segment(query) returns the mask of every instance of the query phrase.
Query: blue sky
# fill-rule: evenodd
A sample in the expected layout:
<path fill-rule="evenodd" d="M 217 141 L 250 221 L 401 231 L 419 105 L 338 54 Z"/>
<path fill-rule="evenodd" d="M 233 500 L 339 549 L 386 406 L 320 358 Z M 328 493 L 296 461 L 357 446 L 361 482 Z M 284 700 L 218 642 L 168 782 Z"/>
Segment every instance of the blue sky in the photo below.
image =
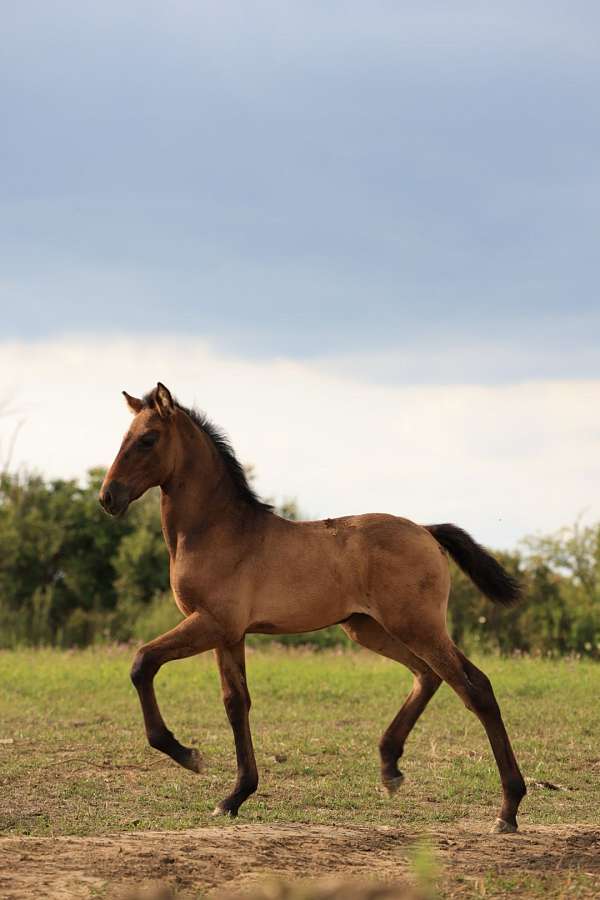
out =
<path fill-rule="evenodd" d="M 600 432 L 594 425 L 599 394 L 600 74 L 600 6 L 590 2 L 255 2 L 92 2 L 6 0 L 0 37 L 0 309 L 0 396 L 27 415 L 17 446 L 17 462 L 53 474 L 78 474 L 109 456 L 123 421 L 111 412 L 121 386 L 140 394 L 160 377 L 187 402 L 196 401 L 229 429 L 257 470 L 265 494 L 295 494 L 310 514 L 325 515 L 382 507 L 414 517 L 455 518 L 501 546 L 525 531 L 565 525 L 586 509 L 598 510 Z M 369 406 L 368 426 L 398 462 L 382 482 L 354 479 L 371 451 L 338 417 L 340 408 L 354 415 Z M 105 416 L 100 434 L 96 416 L 74 425 L 66 394 L 81 408 L 92 395 Z M 305 436 L 316 433 L 339 469 L 306 454 Z M 454 461 L 452 491 L 438 478 L 449 453 Z M 429 473 L 421 467 L 419 445 L 432 452 Z M 511 488 L 511 466 L 518 472 L 518 488 Z M 416 492 L 406 507 L 408 481 Z M 451 424 L 455 406 L 462 431 Z"/>
<path fill-rule="evenodd" d="M 600 27 L 600 9 L 593 3 L 191 3 L 41 3 L 22 0 L 4 6 L 0 61 L 3 131 L 1 228 L 4 336 L 35 337 L 68 333 L 194 333 L 244 355 L 308 358 L 364 354 L 374 377 L 415 380 L 418 367 L 403 368 L 401 356 L 422 352 L 426 363 L 451 346 L 469 361 L 479 345 L 478 363 L 453 361 L 446 377 L 459 381 L 598 376 L 600 176 L 599 60 L 594 39 Z M 381 373 L 376 358 L 381 352 L 389 362 Z"/>

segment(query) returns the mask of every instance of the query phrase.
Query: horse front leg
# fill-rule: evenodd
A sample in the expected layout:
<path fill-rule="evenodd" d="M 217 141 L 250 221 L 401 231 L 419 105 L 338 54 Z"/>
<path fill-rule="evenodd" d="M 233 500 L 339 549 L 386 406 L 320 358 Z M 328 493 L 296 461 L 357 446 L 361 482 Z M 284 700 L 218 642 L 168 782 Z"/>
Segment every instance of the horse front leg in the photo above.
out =
<path fill-rule="evenodd" d="M 200 772 L 202 767 L 201 755 L 197 749 L 185 747 L 178 742 L 163 720 L 156 698 L 153 684 L 154 678 L 161 666 L 166 662 L 191 656 L 213 648 L 219 640 L 219 636 L 211 625 L 210 620 L 199 612 L 194 612 L 171 630 L 141 647 L 137 653 L 131 671 L 131 679 L 138 693 L 142 709 L 147 737 L 150 746 L 168 755 L 182 766 L 194 772 Z"/>
<path fill-rule="evenodd" d="M 231 647 L 220 647 L 215 650 L 220 673 L 224 705 L 234 736 L 237 761 L 237 779 L 233 790 L 214 810 L 213 815 L 227 815 L 235 818 L 242 803 L 258 788 L 258 775 L 249 723 L 249 714 L 251 703 L 246 681 L 244 639 Z"/>

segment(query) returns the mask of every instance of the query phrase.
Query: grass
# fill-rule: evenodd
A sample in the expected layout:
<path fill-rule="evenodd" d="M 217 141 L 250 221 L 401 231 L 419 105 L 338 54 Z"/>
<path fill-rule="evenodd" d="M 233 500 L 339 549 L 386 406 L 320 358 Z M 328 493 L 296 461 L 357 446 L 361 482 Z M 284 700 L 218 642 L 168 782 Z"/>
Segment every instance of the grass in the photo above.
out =
<path fill-rule="evenodd" d="M 100 648 L 81 651 L 25 650 L 0 652 L 0 831 L 4 834 L 57 835 L 157 829 L 179 829 L 207 824 L 214 806 L 228 791 L 235 777 L 235 757 L 230 729 L 222 707 L 215 663 L 210 655 L 166 665 L 157 678 L 157 695 L 167 723 L 182 742 L 200 747 L 207 770 L 198 778 L 146 746 L 137 697 L 127 678 L 133 651 L 120 648 Z M 271 650 L 250 651 L 247 670 L 253 699 L 252 724 L 261 781 L 258 794 L 243 806 L 239 821 L 388 825 L 420 828 L 467 818 L 494 820 L 500 795 L 496 769 L 482 727 L 446 686 L 441 688 L 409 740 L 402 766 L 408 780 L 391 803 L 378 790 L 377 740 L 410 689 L 411 677 L 401 666 L 370 654 Z M 531 786 L 521 814 L 527 823 L 597 823 L 600 804 L 600 666 L 590 661 L 489 658 L 477 661 L 491 678 L 525 776 L 533 782 L 551 782 L 562 790 Z"/>

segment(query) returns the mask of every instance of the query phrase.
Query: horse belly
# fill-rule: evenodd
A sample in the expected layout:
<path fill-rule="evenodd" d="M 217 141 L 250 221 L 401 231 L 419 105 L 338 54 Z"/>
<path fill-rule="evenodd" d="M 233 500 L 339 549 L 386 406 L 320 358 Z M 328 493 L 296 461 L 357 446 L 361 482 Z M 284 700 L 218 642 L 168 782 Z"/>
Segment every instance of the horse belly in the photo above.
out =
<path fill-rule="evenodd" d="M 319 630 L 346 620 L 353 611 L 348 605 L 346 597 L 336 596 L 337 592 L 325 597 L 292 596 L 272 602 L 260 602 L 253 611 L 251 620 L 247 628 L 250 633 L 285 634 L 296 634 Z"/>

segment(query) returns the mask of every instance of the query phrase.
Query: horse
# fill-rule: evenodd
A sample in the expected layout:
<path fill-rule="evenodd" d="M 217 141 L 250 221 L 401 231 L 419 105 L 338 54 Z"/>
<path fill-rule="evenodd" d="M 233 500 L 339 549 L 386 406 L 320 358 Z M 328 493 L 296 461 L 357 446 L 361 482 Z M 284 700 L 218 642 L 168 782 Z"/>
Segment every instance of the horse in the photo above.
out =
<path fill-rule="evenodd" d="M 449 524 L 423 526 L 391 514 L 363 514 L 313 521 L 290 521 L 279 516 L 253 491 L 226 435 L 203 414 L 181 405 L 161 382 L 140 400 L 122 391 L 134 419 L 100 488 L 99 501 L 106 512 L 118 517 L 151 487 L 161 486 L 161 525 L 170 557 L 170 580 L 174 600 L 184 617 L 176 627 L 142 646 L 136 654 L 130 676 L 139 695 L 148 743 L 187 769 L 200 773 L 202 762 L 198 749 L 182 746 L 167 727 L 159 709 L 153 685 L 155 675 L 164 663 L 214 650 L 220 674 L 224 706 L 234 735 L 238 774 L 232 791 L 216 807 L 213 814 L 236 817 L 241 804 L 258 788 L 258 775 L 249 722 L 251 700 L 246 679 L 245 635 L 256 633 L 276 635 L 312 631 L 339 624 L 355 643 L 407 666 L 414 676 L 412 691 L 379 742 L 382 787 L 392 796 L 404 779 L 398 766 L 407 737 L 443 680 L 481 721 L 492 747 L 502 786 L 502 805 L 491 831 L 498 833 L 517 832 L 517 811 L 526 789 L 489 679 L 455 645 L 447 632 L 446 615 L 450 584 L 448 554 L 489 600 L 507 606 L 519 599 L 520 585 L 487 550 L 459 527 Z"/>

